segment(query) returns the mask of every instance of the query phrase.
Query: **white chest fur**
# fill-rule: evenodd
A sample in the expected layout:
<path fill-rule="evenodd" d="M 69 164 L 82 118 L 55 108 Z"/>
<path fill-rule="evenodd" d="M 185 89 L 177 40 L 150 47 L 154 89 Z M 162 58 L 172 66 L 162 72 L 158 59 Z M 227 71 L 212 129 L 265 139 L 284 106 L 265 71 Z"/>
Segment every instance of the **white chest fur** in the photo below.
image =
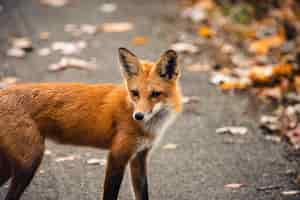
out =
<path fill-rule="evenodd" d="M 167 110 L 161 110 L 161 111 L 154 115 L 151 119 L 144 123 L 143 127 L 145 131 L 152 135 L 150 136 L 152 137 L 141 137 L 139 140 L 139 146 L 138 151 L 140 151 L 146 148 L 151 148 L 149 147 L 155 148 L 159 143 L 168 127 L 175 121 L 177 115 L 178 114 L 173 111 Z"/>

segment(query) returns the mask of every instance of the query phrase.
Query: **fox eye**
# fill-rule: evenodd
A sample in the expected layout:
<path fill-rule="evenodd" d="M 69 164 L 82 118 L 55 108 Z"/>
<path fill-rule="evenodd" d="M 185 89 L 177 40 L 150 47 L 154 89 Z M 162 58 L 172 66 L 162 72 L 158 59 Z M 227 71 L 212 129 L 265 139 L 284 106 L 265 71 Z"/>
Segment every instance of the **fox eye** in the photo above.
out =
<path fill-rule="evenodd" d="M 156 98 L 160 96 L 161 96 L 162 92 L 158 91 L 152 91 L 151 96 L 151 98 Z"/>
<path fill-rule="evenodd" d="M 132 90 L 130 91 L 133 97 L 139 97 L 139 92 L 136 90 Z"/>

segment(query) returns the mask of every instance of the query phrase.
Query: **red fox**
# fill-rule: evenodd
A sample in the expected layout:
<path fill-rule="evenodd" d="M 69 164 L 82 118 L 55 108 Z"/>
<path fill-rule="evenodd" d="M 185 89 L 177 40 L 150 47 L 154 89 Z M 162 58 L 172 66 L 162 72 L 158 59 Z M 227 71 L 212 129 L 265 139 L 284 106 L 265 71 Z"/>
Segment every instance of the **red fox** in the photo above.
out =
<path fill-rule="evenodd" d="M 109 150 L 107 161 L 103 200 L 116 200 L 127 164 L 129 163 L 133 189 L 136 200 L 148 200 L 147 163 L 149 153 L 175 117 L 182 109 L 181 93 L 178 79 L 180 75 L 176 52 L 172 50 L 165 51 L 156 63 L 140 60 L 131 52 L 124 48 L 119 48 L 119 57 L 124 81 L 123 85 L 111 84 L 50 83 L 44 83 L 22 84 L 0 91 L 0 187 L 11 178 L 10 186 L 5 200 L 19 200 L 34 176 L 41 162 L 45 147 L 45 138 L 51 138 L 59 143 L 86 146 Z"/>

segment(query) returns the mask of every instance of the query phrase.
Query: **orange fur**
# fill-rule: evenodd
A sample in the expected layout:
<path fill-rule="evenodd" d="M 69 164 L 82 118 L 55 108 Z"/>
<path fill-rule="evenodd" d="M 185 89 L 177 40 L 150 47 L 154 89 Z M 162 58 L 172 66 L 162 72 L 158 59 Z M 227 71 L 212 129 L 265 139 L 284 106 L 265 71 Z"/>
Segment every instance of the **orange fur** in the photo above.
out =
<path fill-rule="evenodd" d="M 143 128 L 142 122 L 134 120 L 132 116 L 133 110 L 147 111 L 151 110 L 158 101 L 170 105 L 175 112 L 181 112 L 181 94 L 177 79 L 167 81 L 162 79 L 157 72 L 157 63 L 153 63 L 148 61 L 141 61 L 139 67 L 140 73 L 133 78 L 125 77 L 125 85 L 107 84 L 54 83 L 28 84 L 23 84 L 0 91 L 0 170 L 11 171 L 11 176 L 22 170 L 28 170 L 36 166 L 35 162 L 39 163 L 41 159 L 44 148 L 44 138 L 48 137 L 60 143 L 96 147 L 110 150 L 106 179 L 104 199 L 115 199 L 115 194 L 109 190 L 112 184 L 110 177 L 121 172 L 126 164 L 138 151 L 141 138 L 150 142 L 155 139 L 154 133 L 149 132 Z M 128 92 L 132 88 L 139 88 L 141 99 L 135 102 Z M 149 99 L 149 95 L 153 89 L 161 91 L 163 93 L 160 97 Z M 5 159 L 10 165 L 12 169 L 8 169 L 7 164 L 3 164 Z M 135 189 L 138 194 L 143 193 Z M 139 180 L 136 176 L 133 180 Z M 17 199 L 17 197 L 11 197 L 11 199 Z M 8 178 L 6 176 L 2 182 Z M 138 164 L 135 164 L 135 170 Z M 136 183 L 133 185 L 140 185 Z"/>

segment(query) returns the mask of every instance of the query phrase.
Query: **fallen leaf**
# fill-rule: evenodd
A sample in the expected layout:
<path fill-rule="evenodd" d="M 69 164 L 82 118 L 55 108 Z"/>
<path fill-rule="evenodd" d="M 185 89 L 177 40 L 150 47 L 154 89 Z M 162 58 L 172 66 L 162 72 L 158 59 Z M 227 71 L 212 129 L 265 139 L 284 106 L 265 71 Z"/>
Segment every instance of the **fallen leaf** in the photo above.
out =
<path fill-rule="evenodd" d="M 245 186 L 244 184 L 236 183 L 230 183 L 232 184 L 227 184 L 224 186 L 225 188 L 234 189 L 238 189 Z"/>
<path fill-rule="evenodd" d="M 211 27 L 205 26 L 201 26 L 198 30 L 198 35 L 200 36 L 209 38 L 215 35 L 215 31 L 210 28 Z"/>
<path fill-rule="evenodd" d="M 103 4 L 99 7 L 99 10 L 104 13 L 111 13 L 117 10 L 117 5 L 114 3 L 105 3 Z"/>
<path fill-rule="evenodd" d="M 278 86 L 274 86 L 276 87 L 267 87 L 260 89 L 259 93 L 258 91 L 258 96 L 265 98 L 270 98 L 275 100 L 279 100 L 282 99 L 283 95 L 281 88 Z"/>
<path fill-rule="evenodd" d="M 300 148 L 300 125 L 297 125 L 297 127 L 293 129 L 286 132 L 285 134 L 288 138 L 289 140 L 293 145 L 296 149 Z"/>
<path fill-rule="evenodd" d="M 257 188 L 258 191 L 266 191 L 280 189 L 281 187 L 282 186 L 274 185 L 270 185 L 268 186 L 262 186 Z"/>
<path fill-rule="evenodd" d="M 288 191 L 284 191 L 280 193 L 285 196 L 290 196 L 299 195 L 300 194 L 300 190 L 290 190 Z"/>
<path fill-rule="evenodd" d="M 298 94 L 300 94 L 300 76 L 295 76 L 294 79 L 294 86 Z"/>
<path fill-rule="evenodd" d="M 196 53 L 200 50 L 199 49 L 198 47 L 194 45 L 189 43 L 180 42 L 178 43 L 172 44 L 170 48 L 178 52 L 179 53 Z"/>
<path fill-rule="evenodd" d="M 232 54 L 236 52 L 237 50 L 233 45 L 229 44 L 225 44 L 223 45 L 222 46 L 221 51 L 226 54 Z"/>
<path fill-rule="evenodd" d="M 206 64 L 194 63 L 196 64 L 188 65 L 187 68 L 189 71 L 194 71 L 192 72 L 198 71 L 203 72 L 211 70 L 211 65 L 207 64 Z"/>
<path fill-rule="evenodd" d="M 0 84 L 0 88 L 3 89 L 11 86 L 16 85 L 19 80 L 18 78 L 14 77 L 5 77 L 1 79 Z"/>
<path fill-rule="evenodd" d="M 215 85 L 219 85 L 226 82 L 230 82 L 236 79 L 234 79 L 234 78 L 228 75 L 225 75 L 221 73 L 213 73 L 211 78 L 210 81 L 211 83 Z"/>
<path fill-rule="evenodd" d="M 41 4 L 53 7 L 62 7 L 68 4 L 69 2 L 69 0 L 40 0 L 40 2 Z"/>
<path fill-rule="evenodd" d="M 132 23 L 128 22 L 115 22 L 113 23 L 106 23 L 102 24 L 99 28 L 98 26 L 98 30 L 105 32 L 126 32 L 131 31 L 134 27 L 134 25 Z"/>
<path fill-rule="evenodd" d="M 278 117 L 274 116 L 263 115 L 262 117 L 261 115 L 260 122 L 260 127 L 267 130 L 268 131 L 272 133 L 280 130 L 281 126 L 280 121 Z"/>
<path fill-rule="evenodd" d="M 79 30 L 79 26 L 75 24 L 65 24 L 64 27 L 64 31 L 69 33 L 74 32 Z"/>
<path fill-rule="evenodd" d="M 196 96 L 185 96 L 182 98 L 182 102 L 183 104 L 196 103 L 200 101 L 200 97 Z"/>
<path fill-rule="evenodd" d="M 268 83 L 272 81 L 273 79 L 273 68 L 269 66 L 267 67 L 252 67 L 249 73 L 249 77 L 253 82 L 258 83 Z"/>
<path fill-rule="evenodd" d="M 40 33 L 39 34 L 39 38 L 42 40 L 48 40 L 50 37 L 50 32 L 42 32 Z"/>
<path fill-rule="evenodd" d="M 216 133 L 220 134 L 224 134 L 239 135 L 246 135 L 248 131 L 249 130 L 245 127 L 239 126 L 230 126 L 226 127 L 218 128 L 216 131 Z"/>
<path fill-rule="evenodd" d="M 106 165 L 107 161 L 106 159 L 100 159 L 92 158 L 87 160 L 87 164 L 92 165 L 98 165 L 102 166 Z"/>
<path fill-rule="evenodd" d="M 148 41 L 149 39 L 147 37 L 139 36 L 134 38 L 133 37 L 132 43 L 135 45 L 144 45 L 149 42 Z"/>
<path fill-rule="evenodd" d="M 97 27 L 95 25 L 89 24 L 83 24 L 81 25 L 80 26 L 80 30 L 83 34 L 84 33 L 91 35 L 94 35 L 97 31 Z"/>
<path fill-rule="evenodd" d="M 62 55 L 78 55 L 81 51 L 82 49 L 86 48 L 87 44 L 85 41 L 80 41 L 76 42 L 54 42 L 51 47 L 53 51 L 60 51 Z"/>
<path fill-rule="evenodd" d="M 6 53 L 7 56 L 11 57 L 20 58 L 24 58 L 26 54 L 26 52 L 22 49 L 13 47 L 9 49 L 8 49 Z"/>
<path fill-rule="evenodd" d="M 223 90 L 241 90 L 245 89 L 249 87 L 251 83 L 248 79 L 238 79 L 236 80 L 235 80 L 224 82 L 220 84 L 220 88 Z"/>
<path fill-rule="evenodd" d="M 29 51 L 28 52 L 33 50 L 32 42 L 29 38 L 25 37 L 22 37 L 18 38 L 13 38 L 12 40 L 12 44 L 13 48 L 16 48 L 21 49 L 25 51 Z"/>
<path fill-rule="evenodd" d="M 183 10 L 181 14 L 182 17 L 184 18 L 188 18 L 192 20 L 193 22 L 197 23 L 204 20 L 208 17 L 206 9 L 201 7 L 202 6 L 192 6 L 194 7 L 189 7 Z"/>
<path fill-rule="evenodd" d="M 96 68 L 96 64 L 92 62 L 83 60 L 81 59 L 69 57 L 63 57 L 59 62 L 55 64 L 51 64 L 48 68 L 48 70 L 53 72 L 60 71 L 70 68 L 72 68 L 84 70 L 95 70 Z"/>
<path fill-rule="evenodd" d="M 47 56 L 51 54 L 51 49 L 49 48 L 42 48 L 37 51 L 39 56 Z"/>
<path fill-rule="evenodd" d="M 45 150 L 45 155 L 52 155 L 52 151 L 50 150 Z"/>
<path fill-rule="evenodd" d="M 254 53 L 263 55 L 267 54 L 270 50 L 272 48 L 278 47 L 284 44 L 285 40 L 281 35 L 274 35 L 254 42 L 250 45 L 249 50 L 249 51 L 254 52 Z"/>
<path fill-rule="evenodd" d="M 288 76 L 292 75 L 293 70 L 293 66 L 290 64 L 282 63 L 284 64 L 280 64 L 274 67 L 273 70 L 273 74 L 277 76 Z"/>
<path fill-rule="evenodd" d="M 168 150 L 172 150 L 177 148 L 177 144 L 169 143 L 165 145 L 164 144 L 163 149 Z"/>
<path fill-rule="evenodd" d="M 265 138 L 266 140 L 271 141 L 275 143 L 280 143 L 282 140 L 280 136 L 274 135 L 266 135 Z"/>
<path fill-rule="evenodd" d="M 61 162 L 68 161 L 72 161 L 76 159 L 81 158 L 77 155 L 70 155 L 72 156 L 59 157 L 55 159 L 55 162 Z"/>

